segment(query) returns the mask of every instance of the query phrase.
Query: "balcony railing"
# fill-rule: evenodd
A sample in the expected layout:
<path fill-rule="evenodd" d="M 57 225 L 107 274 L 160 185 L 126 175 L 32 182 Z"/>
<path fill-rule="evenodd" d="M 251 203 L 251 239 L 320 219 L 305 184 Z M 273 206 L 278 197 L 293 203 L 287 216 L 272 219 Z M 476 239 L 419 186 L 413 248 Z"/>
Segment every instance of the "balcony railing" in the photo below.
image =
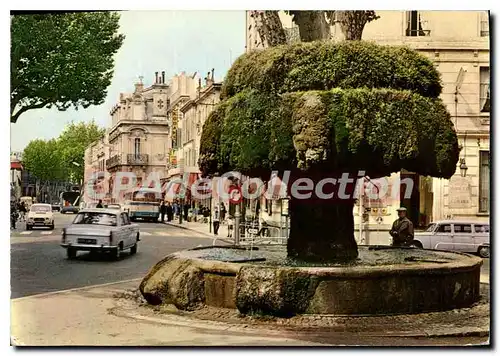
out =
<path fill-rule="evenodd" d="M 116 155 L 106 160 L 106 168 L 109 169 L 110 169 L 116 166 L 121 164 L 121 155 Z"/>
<path fill-rule="evenodd" d="M 148 154 L 128 154 L 127 157 L 127 164 L 130 165 L 144 165 L 148 164 Z"/>

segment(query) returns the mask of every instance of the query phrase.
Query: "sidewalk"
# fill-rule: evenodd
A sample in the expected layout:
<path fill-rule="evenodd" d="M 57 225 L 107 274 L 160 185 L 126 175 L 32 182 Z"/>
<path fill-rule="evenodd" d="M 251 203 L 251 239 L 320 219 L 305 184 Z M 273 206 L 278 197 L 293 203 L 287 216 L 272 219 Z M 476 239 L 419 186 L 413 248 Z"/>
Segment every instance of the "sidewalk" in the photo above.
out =
<path fill-rule="evenodd" d="M 447 343 L 439 337 L 455 337 L 446 341 L 456 345 L 473 344 L 487 342 L 489 327 L 489 303 L 483 307 L 476 318 L 469 320 L 466 315 L 469 311 L 449 311 L 443 321 L 430 314 L 371 318 L 373 326 L 366 328 L 367 318 L 337 318 L 332 328 L 326 330 L 303 328 L 282 328 L 274 324 L 252 325 L 239 318 L 237 322 L 228 322 L 191 317 L 182 313 L 173 313 L 158 312 L 156 308 L 139 306 L 131 291 L 137 289 L 140 279 L 44 294 L 11 300 L 11 344 L 17 346 L 312 346 L 347 345 L 418 346 Z M 387 331 L 385 319 L 393 319 L 410 329 L 401 331 L 398 325 Z M 364 325 L 363 331 L 357 330 Z"/>
<path fill-rule="evenodd" d="M 232 237 L 228 237 L 228 224 L 221 224 L 219 228 L 218 235 L 214 235 L 213 230 L 213 223 L 211 227 L 210 227 L 209 223 L 195 222 L 188 222 L 184 220 L 179 225 L 179 220 L 177 219 L 170 222 L 165 221 L 164 224 L 175 227 L 194 231 L 199 233 L 204 234 L 209 237 L 213 238 L 217 236 L 218 238 L 228 240 L 228 239 L 232 240 Z"/>
<path fill-rule="evenodd" d="M 33 296 L 11 300 L 11 344 L 15 346 L 218 346 L 243 346 L 250 345 L 271 346 L 316 346 L 324 344 L 299 340 L 288 337 L 283 337 L 280 333 L 259 329 L 248 328 L 244 326 L 232 326 L 224 323 L 190 319 L 174 315 L 162 317 L 161 319 L 135 315 L 134 310 L 138 308 L 134 303 L 113 297 L 117 294 L 137 287 L 141 280 L 130 281 Z"/>

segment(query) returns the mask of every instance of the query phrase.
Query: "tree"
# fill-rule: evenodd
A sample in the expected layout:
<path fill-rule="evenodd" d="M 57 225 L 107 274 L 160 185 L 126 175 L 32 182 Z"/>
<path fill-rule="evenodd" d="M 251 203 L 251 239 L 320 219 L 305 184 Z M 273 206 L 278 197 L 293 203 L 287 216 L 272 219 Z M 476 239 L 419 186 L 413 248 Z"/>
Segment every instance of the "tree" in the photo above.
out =
<path fill-rule="evenodd" d="M 41 185 L 37 184 L 39 187 L 38 193 L 43 190 L 47 190 L 49 183 L 59 180 L 64 180 L 66 175 L 59 156 L 59 148 L 57 140 L 53 139 L 48 141 L 37 139 L 31 141 L 24 150 L 23 155 L 23 166 L 34 176 Z"/>
<path fill-rule="evenodd" d="M 330 24 L 339 23 L 346 40 L 361 40 L 363 31 L 366 24 L 379 18 L 373 10 L 363 10 L 361 11 L 327 11 L 326 14 Z"/>
<path fill-rule="evenodd" d="M 59 151 L 58 151 L 62 166 L 69 176 L 73 178 L 76 182 L 80 182 L 84 177 L 84 153 L 86 148 L 93 142 L 102 138 L 105 133 L 105 129 L 98 126 L 92 121 L 89 123 L 82 122 L 78 123 L 70 123 L 61 134 L 58 138 Z"/>
<path fill-rule="evenodd" d="M 11 17 L 11 122 L 15 123 L 22 114 L 29 110 L 55 106 L 62 112 L 71 106 L 86 108 L 91 105 L 99 105 L 103 103 L 113 75 L 114 55 L 122 45 L 125 36 L 117 33 L 119 26 L 119 14 L 112 12 L 95 12 L 89 13 L 40 14 L 30 15 L 15 15 Z"/>
<path fill-rule="evenodd" d="M 366 24 L 379 18 L 373 10 L 353 11 L 317 11 L 289 10 L 284 12 L 293 17 L 292 21 L 298 26 L 300 38 L 302 42 L 309 42 L 317 40 L 328 40 L 331 38 L 330 27 L 338 22 L 346 40 L 361 40 L 363 31 Z M 274 46 L 286 44 L 286 37 L 277 11 L 251 11 L 250 15 L 256 20 L 255 25 L 261 39 L 265 46 Z"/>
<path fill-rule="evenodd" d="M 459 152 L 456 132 L 445 106 L 439 98 L 442 88 L 439 74 L 429 59 L 409 48 L 384 46 L 358 41 L 345 41 L 338 43 L 320 41 L 268 48 L 262 51 L 253 51 L 239 57 L 228 72 L 221 93 L 221 101 L 205 122 L 202 132 L 199 165 L 203 175 L 220 174 L 234 170 L 246 175 L 268 179 L 272 170 L 290 170 L 289 193 L 292 184 L 302 177 L 312 179 L 314 186 L 325 177 L 340 182 L 344 173 L 348 173 L 350 179 L 359 177 L 358 173 L 362 171 L 371 178 L 383 177 L 403 169 L 429 176 L 449 178 L 455 173 Z M 287 249 L 289 258 L 316 262 L 350 260 L 357 257 L 357 247 L 354 237 L 353 209 L 355 198 L 353 193 L 356 181 L 352 180 L 347 186 L 348 199 L 321 199 L 314 194 L 308 199 L 299 199 L 292 194 L 289 207 L 291 226 Z M 336 193 L 337 185 L 323 185 L 324 194 Z"/>

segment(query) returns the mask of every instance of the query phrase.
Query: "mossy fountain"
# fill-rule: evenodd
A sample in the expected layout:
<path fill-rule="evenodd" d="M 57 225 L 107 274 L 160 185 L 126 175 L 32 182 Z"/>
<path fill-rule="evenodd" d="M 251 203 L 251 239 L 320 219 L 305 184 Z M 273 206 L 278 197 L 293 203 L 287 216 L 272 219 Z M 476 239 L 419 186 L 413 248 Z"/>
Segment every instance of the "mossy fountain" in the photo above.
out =
<path fill-rule="evenodd" d="M 431 61 L 409 48 L 384 46 L 357 41 L 339 43 L 315 42 L 275 47 L 242 55 L 233 65 L 225 79 L 220 102 L 203 127 L 199 165 L 204 175 L 234 171 L 250 176 L 268 179 L 271 171 L 290 171 L 290 183 L 305 177 L 316 183 L 325 177 L 340 180 L 344 172 L 356 179 L 361 170 L 371 178 L 383 177 L 403 169 L 424 175 L 449 179 L 456 171 L 459 151 L 456 134 L 448 112 L 439 98 L 442 89 L 439 76 Z M 354 237 L 353 205 L 355 181 L 345 187 L 349 199 L 291 198 L 289 208 L 291 223 L 287 247 L 268 247 L 255 250 L 221 247 L 200 248 L 173 254 L 156 264 L 140 284 L 141 293 L 151 304 L 172 303 L 179 309 L 190 310 L 207 305 L 237 309 L 242 313 L 261 313 L 286 317 L 303 313 L 351 315 L 406 313 L 443 310 L 469 306 L 478 300 L 481 259 L 465 254 L 383 246 L 357 246 Z M 336 193 L 335 185 L 325 186 L 324 194 Z"/>

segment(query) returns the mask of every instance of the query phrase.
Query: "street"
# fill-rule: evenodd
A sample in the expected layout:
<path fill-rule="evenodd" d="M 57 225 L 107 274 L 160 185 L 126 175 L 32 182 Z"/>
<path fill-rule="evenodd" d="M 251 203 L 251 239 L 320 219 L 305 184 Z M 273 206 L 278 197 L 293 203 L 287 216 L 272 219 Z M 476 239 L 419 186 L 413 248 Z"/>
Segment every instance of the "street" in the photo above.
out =
<path fill-rule="evenodd" d="M 44 293 L 143 277 L 153 265 L 167 255 L 176 251 L 203 245 L 212 245 L 212 240 L 194 232 L 173 227 L 158 223 L 140 223 L 141 239 L 137 255 L 131 257 L 126 250 L 118 261 L 113 261 L 104 255 L 91 255 L 86 252 L 79 252 L 76 260 L 70 261 L 66 259 L 65 250 L 59 245 L 62 229 L 71 222 L 75 215 L 55 213 L 55 229 L 51 231 L 43 228 L 25 231 L 25 223 L 18 223 L 15 230 L 11 231 L 11 299 Z"/>

